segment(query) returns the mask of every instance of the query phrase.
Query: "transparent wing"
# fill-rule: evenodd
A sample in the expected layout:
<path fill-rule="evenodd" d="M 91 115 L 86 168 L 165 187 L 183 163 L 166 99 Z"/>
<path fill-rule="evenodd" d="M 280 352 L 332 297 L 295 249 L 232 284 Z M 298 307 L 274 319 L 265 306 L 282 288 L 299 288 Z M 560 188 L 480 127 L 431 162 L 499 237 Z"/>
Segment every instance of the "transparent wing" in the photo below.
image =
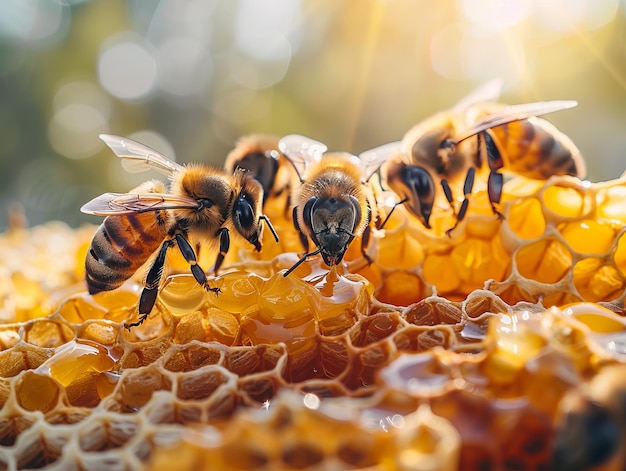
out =
<path fill-rule="evenodd" d="M 571 108 L 577 106 L 577 102 L 573 100 L 557 100 L 549 101 L 507 106 L 496 112 L 482 118 L 469 129 L 460 133 L 456 140 L 457 143 L 488 129 L 504 124 L 550 113 Z"/>
<path fill-rule="evenodd" d="M 301 180 L 307 167 L 312 163 L 319 162 L 322 156 L 328 149 L 326 145 L 320 142 L 304 136 L 293 134 L 281 138 L 278 144 L 279 149 L 287 158 L 292 164 L 296 170 Z"/>
<path fill-rule="evenodd" d="M 194 209 L 199 206 L 199 202 L 191 198 L 181 197 L 168 194 L 151 193 L 143 194 L 121 193 L 106 193 L 93 199 L 81 207 L 81 212 L 100 216 L 119 215 L 138 213 L 161 210 L 182 209 Z"/>
<path fill-rule="evenodd" d="M 395 156 L 402 155 L 402 141 L 397 141 L 382 145 L 372 149 L 365 151 L 359 155 L 360 164 L 365 181 L 368 181 L 370 177 L 374 174 L 383 163 Z"/>
<path fill-rule="evenodd" d="M 149 170 L 155 170 L 163 174 L 168 175 L 176 171 L 180 170 L 182 166 L 164 156 L 158 152 L 140 143 L 127 138 L 114 135 L 102 134 L 98 136 L 117 156 L 123 159 L 122 164 L 126 170 L 132 173 L 143 172 Z"/>
<path fill-rule="evenodd" d="M 452 109 L 453 112 L 462 112 L 474 105 L 482 103 L 497 101 L 500 95 L 504 81 L 500 78 L 496 78 L 485 83 L 475 89 L 457 103 Z"/>

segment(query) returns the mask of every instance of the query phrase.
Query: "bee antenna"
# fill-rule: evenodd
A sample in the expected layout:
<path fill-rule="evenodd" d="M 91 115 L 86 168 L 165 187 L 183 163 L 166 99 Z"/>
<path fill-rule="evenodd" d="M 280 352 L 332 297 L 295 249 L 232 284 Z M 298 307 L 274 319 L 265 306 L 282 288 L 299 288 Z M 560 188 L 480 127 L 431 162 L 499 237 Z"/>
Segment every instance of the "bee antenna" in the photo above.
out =
<path fill-rule="evenodd" d="M 285 272 L 283 276 L 286 277 L 294 270 L 304 262 L 308 257 L 316 255 L 320 253 L 322 249 L 318 248 L 317 250 L 305 254 L 289 269 Z"/>
<path fill-rule="evenodd" d="M 261 215 L 258 220 L 264 220 L 266 223 L 274 238 L 277 243 L 279 242 L 279 238 L 269 218 L 265 215 Z"/>

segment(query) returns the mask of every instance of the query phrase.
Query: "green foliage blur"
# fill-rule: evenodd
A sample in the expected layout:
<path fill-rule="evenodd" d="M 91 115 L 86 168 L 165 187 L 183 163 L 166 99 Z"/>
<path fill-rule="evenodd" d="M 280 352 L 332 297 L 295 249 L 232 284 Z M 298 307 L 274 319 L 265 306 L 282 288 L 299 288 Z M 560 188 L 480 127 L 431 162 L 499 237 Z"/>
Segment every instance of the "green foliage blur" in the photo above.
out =
<path fill-rule="evenodd" d="M 621 0 L 291 0 L 5 0 L 0 5 L 0 232 L 6 229 L 10 208 L 19 205 L 32 225 L 57 218 L 72 225 L 101 220 L 79 212 L 81 204 L 106 191 L 124 192 L 155 175 L 126 173 L 111 152 L 96 138 L 100 132 L 135 138 L 182 162 L 205 161 L 220 166 L 238 138 L 248 133 L 303 134 L 324 142 L 332 149 L 356 153 L 399 138 L 419 120 L 449 107 L 478 85 L 497 76 L 505 80 L 502 102 L 517 103 L 556 99 L 578 99 L 579 107 L 552 115 L 548 118 L 573 139 L 586 156 L 590 181 L 617 178 L 626 168 L 626 11 Z"/>

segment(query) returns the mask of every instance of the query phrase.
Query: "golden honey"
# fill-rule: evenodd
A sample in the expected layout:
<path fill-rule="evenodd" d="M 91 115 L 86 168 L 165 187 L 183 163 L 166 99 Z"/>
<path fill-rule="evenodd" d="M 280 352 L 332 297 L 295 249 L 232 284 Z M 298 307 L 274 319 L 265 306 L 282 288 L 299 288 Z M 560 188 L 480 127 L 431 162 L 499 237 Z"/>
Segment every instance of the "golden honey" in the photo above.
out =
<path fill-rule="evenodd" d="M 445 231 L 453 220 L 447 208 L 437 208 L 432 217 L 434 230 L 428 232 L 399 205 L 384 230 L 373 230 L 368 251 L 374 262 L 369 266 L 360 251 L 360 241 L 354 241 L 342 265 L 330 270 L 315 256 L 285 278 L 282 273 L 299 259 L 302 247 L 286 216 L 274 222 L 281 238 L 280 245 L 268 240 L 260 254 L 234 244 L 221 275 L 210 282 L 222 290 L 217 296 L 200 288 L 180 257 L 173 254 L 154 309 L 144 324 L 127 331 L 123 323 L 136 320 L 136 304 L 141 288 L 141 273 L 115 291 L 86 295 L 83 261 L 94 227 L 73 230 L 57 222 L 0 235 L 0 468 L 97 469 L 103 461 L 124 469 L 372 469 L 389 470 L 554 469 L 556 451 L 567 437 L 561 425 L 573 414 L 571 404 L 597 401 L 610 417 L 617 409 L 608 390 L 625 395 L 626 383 L 618 380 L 626 370 L 626 322 L 621 316 L 626 283 L 626 197 L 626 179 L 592 185 L 564 177 L 538 182 L 517 178 L 505 184 L 502 222 L 492 215 L 484 192 L 475 193 L 466 219 L 447 237 Z M 622 456 L 608 456 L 614 470 L 624 466 Z M 583 449 L 586 437 L 582 431 L 578 441 L 567 445 Z"/>

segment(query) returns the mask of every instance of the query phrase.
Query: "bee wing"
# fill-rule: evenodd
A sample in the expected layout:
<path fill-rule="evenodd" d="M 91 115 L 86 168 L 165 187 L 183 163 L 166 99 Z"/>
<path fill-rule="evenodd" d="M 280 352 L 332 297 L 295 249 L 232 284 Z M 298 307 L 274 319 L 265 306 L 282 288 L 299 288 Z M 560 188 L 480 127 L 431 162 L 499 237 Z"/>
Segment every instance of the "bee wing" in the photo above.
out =
<path fill-rule="evenodd" d="M 124 193 L 105 193 L 100 196 L 93 199 L 81 207 L 81 212 L 100 216 L 119 215 L 138 213 L 161 210 L 182 209 L 193 209 L 198 208 L 199 202 L 195 199 L 167 194 L 153 193 L 142 194 Z"/>
<path fill-rule="evenodd" d="M 301 135 L 292 134 L 281 138 L 278 144 L 279 149 L 293 165 L 302 181 L 306 168 L 312 163 L 319 162 L 322 156 L 328 149 L 326 145 L 320 142 Z"/>
<path fill-rule="evenodd" d="M 500 78 L 495 78 L 481 85 L 459 101 L 452 109 L 453 112 L 462 112 L 474 105 L 487 102 L 495 102 L 499 98 L 504 81 Z"/>
<path fill-rule="evenodd" d="M 577 106 L 577 102 L 573 100 L 557 100 L 553 101 L 539 102 L 507 106 L 496 112 L 482 118 L 471 128 L 461 133 L 456 140 L 456 144 L 470 137 L 488 129 L 504 124 L 562 110 L 568 109 Z"/>
<path fill-rule="evenodd" d="M 180 170 L 182 166 L 164 156 L 158 152 L 140 143 L 127 138 L 113 135 L 104 134 L 100 134 L 99 137 L 117 156 L 123 159 L 122 164 L 126 170 L 132 173 L 144 172 L 152 169 L 169 176 L 173 172 Z"/>
<path fill-rule="evenodd" d="M 379 146 L 369 150 L 365 151 L 359 155 L 360 165 L 365 181 L 368 181 L 372 175 L 376 172 L 383 163 L 395 156 L 402 154 L 402 141 L 396 141 Z"/>

